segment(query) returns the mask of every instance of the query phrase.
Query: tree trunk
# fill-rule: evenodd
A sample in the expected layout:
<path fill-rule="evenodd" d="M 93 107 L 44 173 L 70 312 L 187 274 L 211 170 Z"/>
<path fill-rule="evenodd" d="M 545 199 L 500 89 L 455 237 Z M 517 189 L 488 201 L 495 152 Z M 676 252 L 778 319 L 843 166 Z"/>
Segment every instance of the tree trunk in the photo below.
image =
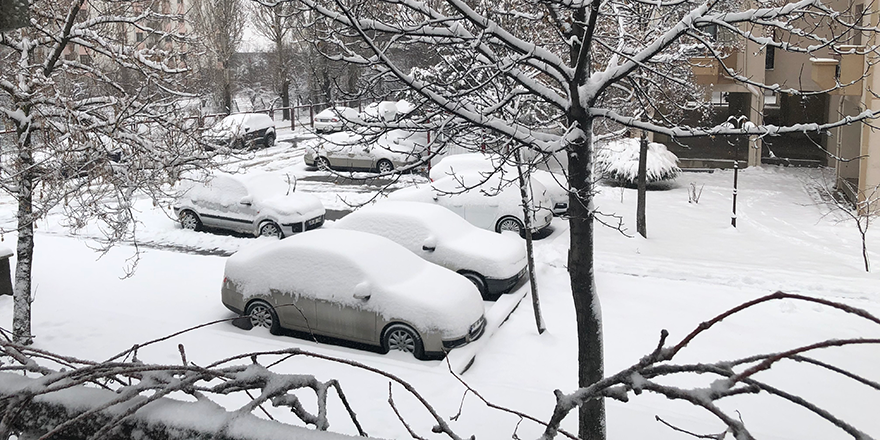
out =
<path fill-rule="evenodd" d="M 223 71 L 223 112 L 228 115 L 232 112 L 232 95 L 231 78 L 230 71 L 229 67 L 224 66 Z"/>
<path fill-rule="evenodd" d="M 545 323 L 542 316 L 537 288 L 534 260 L 532 231 L 532 224 L 531 220 L 532 216 L 530 200 L 530 196 L 522 167 L 522 159 L 521 149 L 517 149 L 517 163 L 518 181 L 521 197 L 521 201 L 524 217 L 525 235 L 527 255 L 528 274 L 529 278 L 532 302 L 536 325 L 538 334 L 542 334 L 546 329 Z"/>
<path fill-rule="evenodd" d="M 34 226 L 33 205 L 34 174 L 33 176 L 34 161 L 30 151 L 30 133 L 25 134 L 22 139 L 23 128 L 18 130 L 19 145 L 18 164 L 17 193 L 18 205 L 17 220 L 18 224 L 17 255 L 13 297 L 14 308 L 13 313 L 13 341 L 20 344 L 27 345 L 33 342 L 31 331 L 31 304 L 32 270 L 34 243 Z"/>
<path fill-rule="evenodd" d="M 283 120 L 291 120 L 290 97 L 289 88 L 290 90 L 290 81 L 286 78 L 281 81 L 281 98 L 283 110 Z"/>
<path fill-rule="evenodd" d="M 648 146 L 647 133 L 643 130 L 641 134 L 640 142 L 637 187 L 637 202 L 636 225 L 637 231 L 642 237 L 647 238 L 646 225 L 646 175 Z"/>
<path fill-rule="evenodd" d="M 569 197 L 570 247 L 568 259 L 568 269 L 570 277 L 578 330 L 578 387 L 586 387 L 602 379 L 604 375 L 601 312 L 595 284 L 594 265 L 594 234 L 592 196 L 593 189 L 592 156 L 592 135 L 590 125 L 583 127 L 584 137 L 569 146 L 568 158 L 569 164 L 569 183 L 572 190 Z M 585 403 L 580 408 L 579 437 L 584 440 L 604 440 L 606 435 L 604 400 L 597 399 Z"/>

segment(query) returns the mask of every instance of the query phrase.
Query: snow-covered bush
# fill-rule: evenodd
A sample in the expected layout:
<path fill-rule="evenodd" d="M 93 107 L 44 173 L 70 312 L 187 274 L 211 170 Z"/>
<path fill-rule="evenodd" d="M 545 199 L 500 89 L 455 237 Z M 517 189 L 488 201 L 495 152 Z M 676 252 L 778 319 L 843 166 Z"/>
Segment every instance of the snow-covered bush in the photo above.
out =
<path fill-rule="evenodd" d="M 596 156 L 596 169 L 601 176 L 608 180 L 616 182 L 622 185 L 636 185 L 638 177 L 640 140 L 636 138 L 623 138 L 598 145 Z M 646 181 L 650 184 L 674 179 L 682 172 L 678 165 L 678 159 L 676 155 L 668 150 L 664 144 L 649 142 L 648 147 L 646 170 Z"/>

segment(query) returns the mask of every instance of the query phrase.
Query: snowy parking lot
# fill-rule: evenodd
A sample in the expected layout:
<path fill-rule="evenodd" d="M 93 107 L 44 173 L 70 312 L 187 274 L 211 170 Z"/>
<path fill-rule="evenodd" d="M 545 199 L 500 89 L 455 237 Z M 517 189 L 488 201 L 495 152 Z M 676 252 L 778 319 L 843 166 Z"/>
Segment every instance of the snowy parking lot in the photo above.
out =
<path fill-rule="evenodd" d="M 733 172 L 684 173 L 669 190 L 648 193 L 648 239 L 634 236 L 635 190 L 603 186 L 596 200 L 601 213 L 621 217 L 624 231 L 597 226 L 596 266 L 605 335 L 606 375 L 627 367 L 655 348 L 662 328 L 669 330 L 671 343 L 681 339 L 701 322 L 737 304 L 780 290 L 841 301 L 880 316 L 880 270 L 864 271 L 859 233 L 850 219 L 829 209 L 818 193 L 826 177 L 820 169 L 763 167 L 741 170 L 736 229 L 730 226 Z M 460 435 L 481 438 L 537 438 L 542 427 L 486 406 L 466 390 L 448 370 L 461 371 L 474 358 L 461 379 L 493 403 L 547 420 L 552 412 L 555 388 L 570 393 L 577 383 L 576 326 L 566 265 L 568 224 L 558 216 L 536 244 L 538 290 L 548 331 L 538 336 L 528 298 L 512 311 L 529 286 L 522 286 L 495 303 L 485 303 L 492 330 L 475 343 L 453 352 L 448 361 L 418 361 L 409 356 L 379 353 L 269 333 L 261 328 L 246 332 L 226 322 L 193 331 L 143 349 L 137 355 L 143 362 L 179 364 L 178 344 L 184 344 L 189 361 L 201 366 L 238 353 L 296 347 L 381 368 L 410 382 L 445 418 L 463 412 L 450 426 Z M 233 316 L 219 301 L 225 256 L 261 239 L 183 230 L 171 217 L 170 202 L 155 206 L 146 199 L 137 205 L 139 257 L 134 275 L 124 277 L 136 250 L 131 244 L 120 244 L 102 257 L 91 249 L 101 232 L 91 227 L 71 233 L 54 213 L 38 222 L 35 250 L 33 328 L 37 348 L 86 359 L 103 360 L 129 347 L 204 323 Z M 776 351 L 830 338 L 880 337 L 880 327 L 820 306 L 786 300 L 764 305 L 720 325 L 682 351 L 682 362 L 711 362 Z M 308 134 L 280 129 L 276 146 L 221 164 L 227 172 L 287 172 L 300 191 L 317 195 L 329 211 L 341 215 L 374 197 L 378 189 L 391 190 L 427 181 L 420 175 L 404 175 L 397 181 L 358 181 L 305 167 L 299 142 Z M 809 399 L 875 438 L 880 437 L 880 394 L 851 380 L 807 365 L 783 363 L 757 377 Z M 295 358 L 275 366 L 276 372 L 314 374 L 321 380 L 338 379 L 366 432 L 380 438 L 411 438 L 388 404 L 389 384 L 385 378 L 319 359 Z M 608 401 L 608 431 L 610 439 L 676 439 L 688 437 L 656 421 L 655 416 L 694 433 L 711 434 L 723 429 L 713 417 L 688 405 L 649 395 L 634 396 L 629 403 Z M 764 394 L 737 397 L 722 404 L 725 410 L 736 410 L 752 432 L 762 439 L 826 439 L 847 437 L 818 418 Z M 841 365 L 875 382 L 880 381 L 880 351 L 873 347 L 825 350 L 815 357 Z M 413 429 L 430 439 L 432 420 L 401 389 L 393 388 L 396 403 Z M 332 431 L 356 435 L 338 400 L 328 408 Z M 14 201 L 4 195 L 0 200 L 0 225 L 14 228 Z M 868 230 L 869 257 L 880 267 L 880 229 Z M 0 323 L 11 324 L 12 299 L 0 296 Z M 711 377 L 687 377 L 678 386 L 710 386 Z M 298 423 L 282 409 L 267 408 L 274 418 L 290 423 Z M 698 203 L 688 203 L 690 184 L 703 189 Z M 5 234 L 2 244 L 13 247 L 14 234 Z M 575 415 L 562 425 L 576 432 Z"/>

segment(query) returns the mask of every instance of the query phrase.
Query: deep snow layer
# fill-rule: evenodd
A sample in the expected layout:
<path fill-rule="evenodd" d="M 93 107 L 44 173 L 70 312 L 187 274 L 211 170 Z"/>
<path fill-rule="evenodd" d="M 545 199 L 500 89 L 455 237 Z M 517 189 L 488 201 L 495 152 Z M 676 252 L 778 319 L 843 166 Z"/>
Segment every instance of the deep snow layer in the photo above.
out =
<path fill-rule="evenodd" d="M 597 280 L 604 323 L 607 374 L 632 364 L 655 347 L 661 329 L 669 329 L 671 342 L 677 341 L 703 321 L 738 303 L 781 289 L 845 302 L 880 315 L 880 271 L 864 273 L 855 226 L 836 213 L 828 213 L 817 192 L 826 175 L 817 170 L 766 167 L 741 170 L 737 229 L 730 226 L 732 172 L 681 175 L 672 190 L 648 193 L 648 239 L 629 237 L 611 228 L 597 227 Z M 194 325 L 231 316 L 218 299 L 225 257 L 143 248 L 137 272 L 130 278 L 120 279 L 134 248 L 120 245 L 101 259 L 88 248 L 91 230 L 73 238 L 52 216 L 38 224 L 35 275 L 34 329 L 37 347 L 82 358 L 101 360 L 132 346 Z M 566 268 L 567 221 L 555 218 L 550 235 L 536 243 L 539 291 L 548 332 L 538 336 L 529 304 L 525 300 L 504 325 L 480 345 L 476 361 L 462 378 L 492 402 L 547 419 L 551 415 L 554 389 L 573 391 L 576 383 L 576 332 Z M 440 361 L 420 362 L 402 355 L 385 355 L 256 331 L 246 332 L 223 323 L 186 334 L 142 350 L 138 357 L 145 362 L 178 364 L 177 344 L 184 344 L 190 361 L 203 365 L 232 354 L 296 346 L 381 367 L 412 383 L 444 417 L 458 413 L 464 389 Z M 686 347 L 680 360 L 710 362 L 789 348 L 827 338 L 880 337 L 880 329 L 819 306 L 786 301 L 762 306 L 724 323 Z M 809 398 L 875 437 L 880 437 L 879 393 L 806 365 L 783 363 L 758 377 Z M 315 374 L 320 379 L 338 378 L 366 431 L 375 437 L 410 438 L 388 405 L 388 380 L 339 365 L 311 359 L 296 359 L 277 365 L 278 372 Z M 610 439 L 686 439 L 654 420 L 655 415 L 690 431 L 707 434 L 722 430 L 711 416 L 683 404 L 645 395 L 633 397 L 630 403 L 608 402 L 608 430 Z M 738 398 L 723 405 L 725 409 L 739 411 L 744 422 L 762 439 L 817 439 L 848 438 L 807 413 L 761 395 Z M 154 245 L 189 249 L 234 251 L 255 239 L 183 231 L 161 211 L 146 201 L 140 205 L 139 238 Z M 464 400 L 464 415 L 451 425 L 460 434 L 486 439 L 509 437 L 516 429 L 519 418 L 490 409 L 469 394 Z M 828 350 L 816 356 L 880 381 L 880 351 L 875 347 Z M 603 213 L 620 215 L 624 225 L 632 234 L 635 192 L 627 189 L 603 188 L 596 201 Z M 425 412 L 397 386 L 393 397 L 409 423 L 423 435 L 433 439 Z M 338 402 L 330 407 L 331 430 L 355 433 Z M 880 228 L 869 231 L 869 247 L 876 266 L 880 266 Z M 0 296 L 0 326 L 11 326 L 12 298 Z M 13 201 L 4 196 L 0 200 L 0 225 L 11 226 Z M 522 438 L 536 438 L 541 428 L 524 421 L 516 433 Z M 680 385 L 707 386 L 712 378 L 690 377 L 675 382 Z M 691 182 L 703 190 L 699 203 L 688 203 L 687 191 Z M 303 177 L 310 172 L 291 162 L 291 172 Z M 14 234 L 5 234 L 2 245 L 14 247 Z M 269 408 L 275 417 L 290 421 L 291 415 Z M 564 427 L 576 430 L 575 417 L 568 418 Z"/>

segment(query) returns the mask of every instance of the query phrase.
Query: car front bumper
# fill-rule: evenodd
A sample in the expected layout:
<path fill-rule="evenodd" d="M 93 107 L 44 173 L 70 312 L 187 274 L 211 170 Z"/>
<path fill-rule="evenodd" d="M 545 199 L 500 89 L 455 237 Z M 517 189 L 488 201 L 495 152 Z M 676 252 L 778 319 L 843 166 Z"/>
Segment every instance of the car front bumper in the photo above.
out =
<path fill-rule="evenodd" d="M 498 279 L 486 278 L 487 291 L 490 295 L 507 293 L 509 291 L 520 281 L 527 271 L 527 266 L 525 266 L 515 275 L 511 277 L 503 279 Z"/>
<path fill-rule="evenodd" d="M 447 351 L 457 347 L 463 346 L 480 338 L 485 331 L 487 322 L 485 316 L 481 316 L 479 320 L 472 324 L 466 336 L 452 340 L 442 340 L 443 350 Z"/>
<path fill-rule="evenodd" d="M 314 217 L 302 222 L 292 223 L 286 223 L 282 224 L 282 228 L 284 229 L 285 235 L 297 233 L 314 229 L 321 227 L 325 221 L 325 215 L 321 214 L 320 216 Z"/>

